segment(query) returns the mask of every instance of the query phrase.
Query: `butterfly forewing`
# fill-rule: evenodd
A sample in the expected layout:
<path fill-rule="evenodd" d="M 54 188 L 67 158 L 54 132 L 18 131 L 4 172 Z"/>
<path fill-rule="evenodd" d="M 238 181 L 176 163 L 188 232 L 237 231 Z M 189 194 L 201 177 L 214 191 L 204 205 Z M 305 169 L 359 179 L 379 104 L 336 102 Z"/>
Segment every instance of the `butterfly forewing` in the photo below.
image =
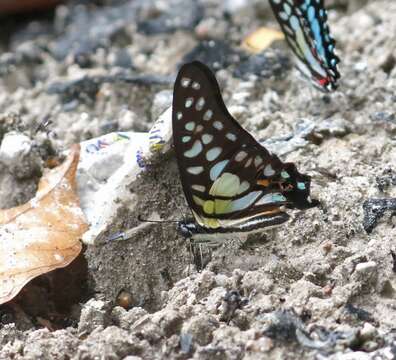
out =
<path fill-rule="evenodd" d="M 337 80 L 340 76 L 337 67 L 339 59 L 334 52 L 335 42 L 330 33 L 329 27 L 327 23 L 327 16 L 323 0 L 270 0 L 271 5 L 275 15 L 285 35 L 287 41 L 298 59 L 297 66 L 302 73 L 311 80 L 316 87 L 326 91 L 333 90 L 337 87 Z"/>
<path fill-rule="evenodd" d="M 246 131 L 239 124 L 228 112 L 223 102 L 218 84 L 214 76 L 206 66 L 198 62 L 193 62 L 182 67 L 175 83 L 173 103 L 173 138 L 182 185 L 187 200 L 199 224 L 209 227 L 218 227 L 219 223 L 231 220 L 235 223 L 246 219 L 265 214 L 272 215 L 280 212 L 280 205 L 303 208 L 313 206 L 307 199 L 309 195 L 309 177 L 299 174 L 293 164 L 283 164 L 276 156 L 271 154 Z"/>

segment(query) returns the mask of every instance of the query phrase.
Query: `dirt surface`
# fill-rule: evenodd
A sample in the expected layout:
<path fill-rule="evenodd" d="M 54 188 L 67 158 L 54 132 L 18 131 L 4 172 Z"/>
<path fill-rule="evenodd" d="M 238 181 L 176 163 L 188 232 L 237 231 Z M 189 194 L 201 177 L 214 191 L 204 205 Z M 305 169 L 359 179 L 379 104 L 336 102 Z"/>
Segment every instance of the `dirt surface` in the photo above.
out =
<path fill-rule="evenodd" d="M 329 19 L 341 62 L 342 76 L 338 90 L 330 95 L 316 91 L 293 70 L 291 53 L 281 42 L 259 55 L 250 55 L 240 48 L 242 38 L 261 25 L 277 27 L 266 1 L 174 0 L 166 1 L 120 1 L 72 2 L 40 16 L 5 20 L 0 45 L 0 208 L 19 205 L 33 196 L 43 169 L 71 144 L 116 130 L 147 131 L 169 102 L 178 65 L 196 58 L 215 69 L 229 111 L 258 139 L 263 140 L 285 161 L 294 161 L 301 172 L 312 175 L 312 195 L 322 205 L 308 211 L 291 213 L 292 217 L 284 226 L 249 238 L 245 243 L 233 242 L 216 250 L 204 271 L 195 272 L 187 244 L 177 233 L 174 224 L 150 224 L 128 241 L 110 242 L 103 240 L 94 246 L 87 246 L 81 258 L 72 267 L 33 282 L 13 301 L 0 307 L 0 358 L 9 359 L 326 359 L 396 359 L 396 141 L 396 4 L 392 1 L 328 1 Z M 165 219 L 179 219 L 189 215 L 181 189 L 173 152 L 154 158 L 143 175 L 130 186 L 130 197 L 118 199 L 122 205 L 114 223 L 109 225 L 109 233 L 136 226 L 138 214 L 150 218 L 154 213 Z M 20 152 L 9 152 L 9 139 L 18 139 Z"/>

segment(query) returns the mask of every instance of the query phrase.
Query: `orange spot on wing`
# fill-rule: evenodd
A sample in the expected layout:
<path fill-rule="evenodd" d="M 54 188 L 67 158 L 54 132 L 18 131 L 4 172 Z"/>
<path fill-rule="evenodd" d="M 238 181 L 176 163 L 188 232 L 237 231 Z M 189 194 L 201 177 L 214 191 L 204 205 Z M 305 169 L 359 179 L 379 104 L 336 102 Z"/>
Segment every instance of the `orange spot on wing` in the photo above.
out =
<path fill-rule="evenodd" d="M 268 210 L 260 213 L 260 215 L 268 215 L 272 214 L 281 213 L 281 211 L 279 207 L 276 208 L 272 210 Z"/>
<path fill-rule="evenodd" d="M 266 179 L 261 179 L 263 180 L 258 180 L 257 183 L 258 185 L 267 186 L 270 184 L 270 181 Z"/>

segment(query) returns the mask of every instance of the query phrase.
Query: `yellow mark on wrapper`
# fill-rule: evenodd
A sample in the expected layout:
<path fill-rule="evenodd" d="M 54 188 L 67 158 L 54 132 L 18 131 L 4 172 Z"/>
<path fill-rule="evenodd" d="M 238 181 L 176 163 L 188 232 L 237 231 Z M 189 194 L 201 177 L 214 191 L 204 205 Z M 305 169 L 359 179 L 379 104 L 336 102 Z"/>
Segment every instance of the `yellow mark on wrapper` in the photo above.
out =
<path fill-rule="evenodd" d="M 243 40 L 242 45 L 245 49 L 252 53 L 256 54 L 261 52 L 272 45 L 273 42 L 277 40 L 283 40 L 284 38 L 283 33 L 277 30 L 265 27 L 261 27 L 249 35 Z"/>

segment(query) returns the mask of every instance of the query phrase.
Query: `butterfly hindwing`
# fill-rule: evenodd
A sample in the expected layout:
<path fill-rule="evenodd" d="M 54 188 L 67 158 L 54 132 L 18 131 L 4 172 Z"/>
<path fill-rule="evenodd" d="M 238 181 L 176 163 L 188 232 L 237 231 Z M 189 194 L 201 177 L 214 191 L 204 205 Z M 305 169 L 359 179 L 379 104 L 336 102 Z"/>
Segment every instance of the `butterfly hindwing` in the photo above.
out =
<path fill-rule="evenodd" d="M 287 41 L 298 59 L 297 64 L 298 68 L 306 77 L 310 78 L 314 85 L 322 90 L 329 91 L 336 89 L 338 80 L 340 76 L 337 67 L 340 59 L 334 54 L 335 41 L 331 36 L 327 20 L 327 14 L 325 9 L 323 0 L 270 0 L 271 5 L 275 15 L 285 35 Z"/>
<path fill-rule="evenodd" d="M 237 223 L 254 217 L 279 213 L 281 206 L 304 208 L 313 206 L 308 199 L 309 195 L 310 180 L 308 176 L 299 174 L 294 165 L 289 163 L 282 163 L 277 156 L 271 154 L 246 131 L 239 124 L 228 112 L 223 102 L 218 84 L 214 76 L 206 66 L 198 62 L 193 62 L 182 67 L 175 82 L 173 102 L 173 140 L 183 189 L 188 203 L 200 225 L 216 228 L 225 224 Z"/>

